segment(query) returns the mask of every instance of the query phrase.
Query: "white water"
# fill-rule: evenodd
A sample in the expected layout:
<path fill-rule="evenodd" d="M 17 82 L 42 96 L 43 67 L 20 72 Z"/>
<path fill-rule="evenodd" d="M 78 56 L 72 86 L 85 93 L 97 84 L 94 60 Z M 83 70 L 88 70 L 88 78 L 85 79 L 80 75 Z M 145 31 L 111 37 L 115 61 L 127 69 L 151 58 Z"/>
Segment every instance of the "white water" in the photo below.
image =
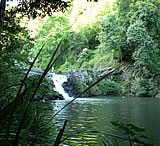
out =
<path fill-rule="evenodd" d="M 63 86 L 62 86 L 64 82 L 67 82 L 67 76 L 63 75 L 58 75 L 54 73 L 50 73 L 51 77 L 51 78 L 53 81 L 55 86 L 54 90 L 61 94 L 64 98 L 65 99 L 73 99 L 73 97 L 70 97 L 64 90 Z"/>
<path fill-rule="evenodd" d="M 68 95 L 69 94 L 65 92 L 63 86 L 62 86 L 64 82 L 67 82 L 67 76 L 65 75 L 58 75 L 54 73 L 50 73 L 48 73 L 47 76 L 49 78 L 54 82 L 55 88 L 53 88 L 53 89 L 64 97 L 64 99 L 73 99 L 73 97 L 71 97 Z M 29 76 L 36 75 L 40 75 L 44 72 L 36 71 L 32 71 L 34 70 L 30 71 L 30 72 Z M 54 67 L 52 70 L 52 72 L 54 71 Z M 26 70 L 25 73 L 27 72 Z"/>

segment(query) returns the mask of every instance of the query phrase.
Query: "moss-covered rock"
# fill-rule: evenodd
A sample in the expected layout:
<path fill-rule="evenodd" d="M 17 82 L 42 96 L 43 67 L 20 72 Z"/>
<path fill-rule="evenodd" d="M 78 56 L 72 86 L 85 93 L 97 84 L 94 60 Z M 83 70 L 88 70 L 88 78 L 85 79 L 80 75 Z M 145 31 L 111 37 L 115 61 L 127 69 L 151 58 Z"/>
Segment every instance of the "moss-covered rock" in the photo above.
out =
<path fill-rule="evenodd" d="M 118 85 L 113 79 L 114 74 L 109 75 L 103 80 L 96 85 L 94 86 L 84 94 L 82 94 L 82 90 L 83 91 L 90 86 L 109 72 L 114 68 L 109 67 L 111 68 L 106 68 L 99 70 L 80 69 L 69 71 L 71 72 L 66 73 L 68 77 L 68 82 L 66 83 L 64 83 L 64 87 L 65 91 L 69 93 L 71 95 L 76 97 L 77 96 L 88 96 L 105 95 L 118 95 L 121 93 L 120 89 Z"/>

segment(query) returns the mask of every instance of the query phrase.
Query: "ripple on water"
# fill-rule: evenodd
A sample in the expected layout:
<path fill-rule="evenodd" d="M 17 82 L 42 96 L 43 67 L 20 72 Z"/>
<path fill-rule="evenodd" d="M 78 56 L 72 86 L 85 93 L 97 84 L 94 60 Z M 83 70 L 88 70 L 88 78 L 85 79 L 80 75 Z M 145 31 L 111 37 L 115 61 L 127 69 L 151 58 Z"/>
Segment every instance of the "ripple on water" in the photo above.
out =
<path fill-rule="evenodd" d="M 102 98 L 80 98 L 76 99 L 73 103 L 68 106 L 55 117 L 57 118 L 53 119 L 57 122 L 56 125 L 57 129 L 60 129 L 63 125 L 65 119 L 67 119 L 68 120 L 67 127 L 65 131 L 65 136 L 72 134 L 71 138 L 66 142 L 76 143 L 80 142 L 84 140 L 92 140 L 88 142 L 93 142 L 94 140 L 95 144 L 97 144 L 95 138 L 99 139 L 99 135 L 91 132 L 89 134 L 89 131 L 102 131 L 106 133 L 117 130 L 111 125 L 110 121 L 117 121 L 117 120 L 124 123 L 132 123 L 139 127 L 143 127 L 147 129 L 148 131 L 151 127 L 153 132 L 154 137 L 160 135 L 160 128 L 158 122 L 159 124 L 160 118 L 160 100 L 155 100 L 144 98 L 133 98 L 109 97 L 105 98 L 101 97 Z M 56 104 L 55 104 L 53 109 L 58 110 L 62 107 L 67 103 L 70 101 L 68 100 L 65 100 L 61 101 L 56 101 Z M 89 137 L 94 137 L 94 139 L 89 139 Z M 157 141 L 158 136 L 156 139 L 155 141 Z"/>

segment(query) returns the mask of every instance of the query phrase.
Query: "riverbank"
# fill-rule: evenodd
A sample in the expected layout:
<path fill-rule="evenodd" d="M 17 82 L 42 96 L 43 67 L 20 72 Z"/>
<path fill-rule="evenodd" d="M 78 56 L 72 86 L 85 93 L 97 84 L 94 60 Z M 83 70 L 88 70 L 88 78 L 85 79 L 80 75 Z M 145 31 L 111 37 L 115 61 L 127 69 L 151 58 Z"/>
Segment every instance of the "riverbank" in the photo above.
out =
<path fill-rule="evenodd" d="M 52 123 L 52 116 L 45 113 L 47 112 L 54 113 L 50 111 L 53 109 L 54 112 L 57 112 L 58 108 L 63 107 L 56 104 L 59 102 L 68 103 L 67 99 L 62 101 L 57 100 L 52 104 L 44 104 L 48 102 L 33 102 L 31 107 L 27 114 L 27 122 L 24 123 L 24 127 L 22 132 L 20 135 L 19 143 L 23 143 L 23 142 L 31 144 L 37 143 L 40 144 L 40 143 L 47 144 L 51 142 L 49 141 L 53 136 L 51 132 L 54 130 L 56 124 Z M 14 86 L 8 89 L 1 92 L 1 105 L 1 116 L 2 120 L 0 121 L 5 121 L 5 123 L 0 123 L 2 131 L 2 137 L 5 132 L 5 134 L 1 142 L 4 143 L 7 141 L 9 143 L 13 143 L 15 136 L 11 136 L 13 132 L 15 135 L 20 124 L 21 118 L 23 115 L 30 98 L 32 94 L 32 91 L 39 78 L 39 74 L 35 76 L 30 76 L 26 81 L 28 86 L 24 86 L 23 90 L 22 90 L 21 94 L 24 100 L 15 103 L 16 106 L 12 107 L 10 106 L 12 102 L 16 96 L 16 91 Z M 107 68 L 109 69 L 104 69 L 100 71 L 90 70 L 79 70 L 72 72 L 72 76 L 66 75 L 68 78 L 68 88 L 69 86 L 69 82 L 73 82 L 78 92 L 78 89 L 84 90 L 100 78 L 106 73 L 106 74 L 114 68 Z M 125 74 L 121 71 L 116 71 L 111 74 L 103 80 L 97 85 L 92 88 L 87 94 L 93 96 L 92 91 L 96 91 L 106 93 L 103 91 L 108 91 L 108 93 L 114 94 L 114 91 L 120 91 L 115 93 L 119 93 L 122 91 L 118 89 L 119 82 L 118 78 Z M 42 95 L 46 93 L 54 94 L 53 89 L 54 85 L 50 80 L 44 79 L 36 95 Z M 99 101 L 89 100 L 93 98 L 90 97 L 88 101 L 91 105 L 90 111 L 92 108 L 92 112 L 95 112 L 94 108 L 92 104 L 96 103 L 95 106 L 98 107 L 98 111 L 102 112 L 104 109 L 100 106 L 99 108 Z M 18 72 L 14 72 L 7 77 L 13 78 L 15 83 L 17 83 L 18 79 L 23 77 L 21 70 L 16 70 L 20 72 L 18 77 Z M 8 133 L 6 132 L 8 127 L 8 121 L 11 126 L 15 126 L 15 128 L 10 129 Z M 24 136 L 28 134 L 27 128 L 30 130 L 28 138 Z M 6 99 L 10 100 L 10 102 L 6 102 L 5 105 L 3 104 Z M 6 139 L 8 134 L 11 139 Z M 132 99 L 128 98 L 128 99 L 132 104 Z M 72 77 L 75 73 L 76 78 Z M 82 110 L 86 111 L 85 106 Z M 84 99 L 80 101 L 87 102 Z M 76 76 L 77 72 L 80 76 Z M 74 112 L 70 114 L 74 116 Z M 60 117 L 64 117 L 60 113 Z M 9 120 L 13 117 L 13 121 Z M 42 137 L 44 133 L 46 137 Z M 124 105 L 127 106 L 122 104 L 121 107 L 123 108 Z M 66 108 L 62 113 L 65 113 Z M 48 134 L 49 133 L 52 135 L 48 136 Z M 106 88 L 100 88 L 104 86 Z M 111 104 L 113 103 L 107 100 Z M 23 131 L 27 131 L 24 134 Z M 25 139 L 21 139 L 22 136 Z M 16 122 L 18 118 L 18 123 Z M 51 130 L 50 126 L 53 128 Z M 58 133 L 56 130 L 56 135 Z M 43 140 L 39 140 L 39 138 L 42 139 Z M 116 99 L 116 95 L 114 98 Z M 106 99 L 109 97 L 105 97 Z M 107 90 L 105 89 L 110 88 Z M 13 99 L 9 98 L 12 97 Z M 141 107 L 141 105 L 138 106 Z M 77 109 L 77 107 L 74 108 Z M 105 118 L 105 116 L 102 117 Z M 17 90 L 18 92 L 18 87 Z"/>
<path fill-rule="evenodd" d="M 108 95 L 117 96 L 128 96 L 145 97 L 149 97 L 160 98 L 160 88 L 159 86 L 160 82 L 158 78 L 157 77 L 153 78 L 147 78 L 139 77 L 134 74 L 133 73 L 129 67 L 124 67 L 119 69 L 115 69 L 115 71 L 89 90 L 85 95 L 80 95 L 83 96 L 89 96 L 87 97 L 94 96 L 110 96 Z M 104 75 L 108 73 L 113 68 L 109 67 L 110 68 L 105 68 L 100 70 L 82 69 L 71 70 L 71 71 L 64 73 L 64 74 L 68 76 L 68 82 L 63 84 L 63 86 L 67 93 L 71 96 L 75 96 L 81 94 L 82 91 L 91 85 L 99 79 Z"/>

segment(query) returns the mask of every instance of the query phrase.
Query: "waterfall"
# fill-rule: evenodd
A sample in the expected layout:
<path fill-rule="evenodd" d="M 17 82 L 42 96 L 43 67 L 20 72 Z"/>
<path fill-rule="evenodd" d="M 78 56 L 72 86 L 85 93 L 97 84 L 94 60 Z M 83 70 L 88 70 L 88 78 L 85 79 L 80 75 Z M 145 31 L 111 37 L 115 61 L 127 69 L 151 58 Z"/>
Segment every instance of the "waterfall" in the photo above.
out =
<path fill-rule="evenodd" d="M 54 73 L 49 73 L 48 72 L 46 77 L 51 79 L 53 82 L 55 86 L 55 88 L 53 88 L 53 89 L 64 97 L 64 99 L 73 99 L 73 97 L 70 97 L 64 90 L 63 86 L 62 86 L 64 82 L 67 82 L 67 76 L 65 75 L 58 75 Z M 41 75 L 44 73 L 42 71 L 38 70 L 31 70 L 29 74 L 29 76 L 38 75 L 42 76 Z M 52 72 L 54 71 L 54 68 L 52 68 Z M 27 72 L 26 70 L 25 73 Z"/>
<path fill-rule="evenodd" d="M 64 90 L 63 86 L 62 86 L 64 82 L 67 82 L 67 76 L 63 75 L 58 75 L 54 73 L 48 73 L 52 76 L 50 77 L 54 83 L 55 87 L 54 90 L 61 94 L 64 98 L 65 99 L 71 99 L 74 97 L 70 97 Z"/>

